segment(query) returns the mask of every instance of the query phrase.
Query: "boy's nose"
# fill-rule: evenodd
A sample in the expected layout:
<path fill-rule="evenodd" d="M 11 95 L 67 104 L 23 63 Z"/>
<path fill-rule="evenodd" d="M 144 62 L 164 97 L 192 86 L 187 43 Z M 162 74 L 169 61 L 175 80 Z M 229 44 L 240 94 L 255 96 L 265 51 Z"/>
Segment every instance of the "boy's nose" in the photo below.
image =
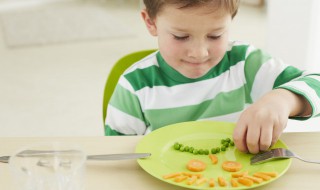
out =
<path fill-rule="evenodd" d="M 207 46 L 203 44 L 197 44 L 199 45 L 194 45 L 190 47 L 188 53 L 188 57 L 189 57 L 197 61 L 206 61 L 209 55 L 209 52 Z"/>

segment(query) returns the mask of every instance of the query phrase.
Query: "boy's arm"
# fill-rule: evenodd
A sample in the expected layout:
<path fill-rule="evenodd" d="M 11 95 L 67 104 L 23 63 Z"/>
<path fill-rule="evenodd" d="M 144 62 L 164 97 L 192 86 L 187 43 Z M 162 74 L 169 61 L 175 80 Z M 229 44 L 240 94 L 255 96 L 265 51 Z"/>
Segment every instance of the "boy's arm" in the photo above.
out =
<path fill-rule="evenodd" d="M 106 135 L 143 135 L 146 130 L 146 125 L 144 121 L 144 117 L 140 105 L 140 103 L 136 95 L 118 83 L 108 105 L 107 112 L 107 116 L 105 126 L 105 131 Z M 124 79 L 120 78 L 120 82 Z"/>
<path fill-rule="evenodd" d="M 276 89 L 271 91 L 265 95 L 242 113 L 236 127 L 234 131 L 234 139 L 236 146 L 240 151 L 253 153 L 257 153 L 260 151 L 265 151 L 278 140 L 283 131 L 286 126 L 287 120 L 289 116 L 306 116 L 311 115 L 311 106 L 307 100 L 303 97 L 285 89 Z"/>
<path fill-rule="evenodd" d="M 303 120 L 320 115 L 320 78 L 319 74 L 307 74 L 291 66 L 286 65 L 272 58 L 259 50 L 255 50 L 249 54 L 245 62 L 245 68 L 244 68 L 247 84 L 248 95 L 247 99 L 248 103 L 254 103 L 244 111 L 240 117 L 234 132 L 234 137 L 235 143 L 238 149 L 245 152 L 257 153 L 262 150 L 266 150 L 274 143 L 278 140 L 283 131 L 286 126 L 288 117 Z"/>

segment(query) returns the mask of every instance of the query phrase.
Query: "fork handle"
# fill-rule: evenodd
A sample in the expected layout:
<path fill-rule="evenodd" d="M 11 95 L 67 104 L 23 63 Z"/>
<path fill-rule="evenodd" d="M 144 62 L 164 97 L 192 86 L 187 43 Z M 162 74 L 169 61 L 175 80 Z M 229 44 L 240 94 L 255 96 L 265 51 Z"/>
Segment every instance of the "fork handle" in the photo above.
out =
<path fill-rule="evenodd" d="M 298 159 L 305 162 L 309 163 L 320 164 L 320 161 L 316 161 L 306 160 L 299 157 L 295 157 Z"/>

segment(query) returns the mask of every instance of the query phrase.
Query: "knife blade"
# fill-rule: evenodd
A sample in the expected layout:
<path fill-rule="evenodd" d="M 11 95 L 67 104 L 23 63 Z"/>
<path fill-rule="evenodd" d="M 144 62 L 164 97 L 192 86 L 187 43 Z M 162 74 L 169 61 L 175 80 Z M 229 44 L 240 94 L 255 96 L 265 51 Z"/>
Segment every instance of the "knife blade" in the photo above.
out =
<path fill-rule="evenodd" d="M 121 154 L 111 154 L 93 155 L 89 155 L 87 156 L 87 160 L 94 160 L 98 161 L 111 160 L 118 160 L 135 159 L 146 158 L 151 156 L 151 153 L 125 153 Z M 47 152 L 45 153 L 39 153 L 35 154 L 35 153 L 29 155 L 29 156 L 25 154 L 21 157 L 32 157 L 47 156 L 51 154 Z M 10 156 L 3 156 L 1 157 L 0 158 L 0 162 L 4 163 L 8 163 L 10 158 Z"/>

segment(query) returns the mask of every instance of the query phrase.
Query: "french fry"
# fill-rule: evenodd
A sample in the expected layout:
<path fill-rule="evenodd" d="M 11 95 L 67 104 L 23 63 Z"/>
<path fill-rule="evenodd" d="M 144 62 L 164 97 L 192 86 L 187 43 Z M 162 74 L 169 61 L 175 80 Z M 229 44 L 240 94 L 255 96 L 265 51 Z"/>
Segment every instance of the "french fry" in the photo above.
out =
<path fill-rule="evenodd" d="M 248 175 L 248 171 L 244 171 L 244 172 L 233 173 L 230 175 L 234 178 L 242 177 L 246 175 Z"/>
<path fill-rule="evenodd" d="M 259 184 L 264 181 L 262 180 L 264 179 L 256 177 L 247 175 L 244 175 L 243 177 L 251 180 L 255 183 Z"/>
<path fill-rule="evenodd" d="M 253 181 L 247 178 L 243 177 L 239 177 L 238 180 L 239 183 L 241 184 L 249 187 L 253 185 Z"/>
<path fill-rule="evenodd" d="M 231 179 L 230 183 L 231 181 L 231 186 L 234 187 L 238 187 L 239 185 L 237 181 L 233 178 L 231 178 Z"/>
<path fill-rule="evenodd" d="M 178 183 L 183 181 L 187 179 L 188 177 L 184 175 L 181 175 L 174 178 L 175 183 L 176 182 L 178 182 Z"/>
<path fill-rule="evenodd" d="M 256 172 L 259 173 L 270 176 L 271 177 L 277 177 L 278 173 L 277 175 L 277 172 Z"/>
<path fill-rule="evenodd" d="M 209 181 L 209 187 L 214 187 L 215 185 L 214 178 L 210 178 Z"/>
<path fill-rule="evenodd" d="M 195 183 L 197 179 L 197 176 L 192 176 L 192 177 L 188 179 L 186 183 L 187 185 L 191 185 Z"/>
<path fill-rule="evenodd" d="M 201 178 L 196 181 L 196 185 L 198 185 L 198 186 L 203 184 L 203 183 L 207 182 L 207 178 Z"/>
<path fill-rule="evenodd" d="M 173 173 L 167 174 L 163 176 L 164 179 L 168 179 L 176 177 L 182 174 L 181 172 L 177 172 Z"/>
<path fill-rule="evenodd" d="M 253 176 L 259 178 L 264 179 L 262 180 L 267 181 L 271 179 L 271 177 L 267 175 L 257 172 L 258 173 L 254 173 Z"/>
<path fill-rule="evenodd" d="M 217 156 L 213 155 L 214 154 L 209 154 L 209 158 L 211 159 L 212 164 L 217 164 L 218 163 L 218 159 Z"/>
<path fill-rule="evenodd" d="M 222 177 L 218 177 L 218 183 L 221 187 L 225 187 L 227 184 L 226 180 Z"/>

